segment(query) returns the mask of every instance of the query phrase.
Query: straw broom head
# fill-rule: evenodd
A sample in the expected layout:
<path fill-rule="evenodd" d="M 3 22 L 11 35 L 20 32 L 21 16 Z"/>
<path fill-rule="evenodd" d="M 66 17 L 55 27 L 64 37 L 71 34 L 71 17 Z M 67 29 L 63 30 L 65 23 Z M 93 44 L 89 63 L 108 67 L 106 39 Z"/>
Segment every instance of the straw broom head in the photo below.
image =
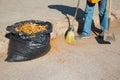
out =
<path fill-rule="evenodd" d="M 74 27 L 71 25 L 69 28 L 68 32 L 66 36 L 66 42 L 70 44 L 75 43 L 76 40 L 75 40 Z"/>

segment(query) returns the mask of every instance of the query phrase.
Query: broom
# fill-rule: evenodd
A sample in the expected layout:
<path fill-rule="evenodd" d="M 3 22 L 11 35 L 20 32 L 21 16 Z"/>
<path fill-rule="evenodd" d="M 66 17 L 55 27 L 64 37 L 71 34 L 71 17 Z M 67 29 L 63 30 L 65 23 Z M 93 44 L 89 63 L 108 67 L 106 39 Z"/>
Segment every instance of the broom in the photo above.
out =
<path fill-rule="evenodd" d="M 75 39 L 74 28 L 73 24 L 69 26 L 68 31 L 66 37 L 66 42 L 70 44 L 74 43 L 76 40 Z M 74 18 L 73 20 L 75 20 L 77 15 L 78 9 L 80 2 L 80 0 L 78 0 L 78 1 L 75 13 Z M 73 22 L 74 21 L 72 21 L 72 22 Z"/>

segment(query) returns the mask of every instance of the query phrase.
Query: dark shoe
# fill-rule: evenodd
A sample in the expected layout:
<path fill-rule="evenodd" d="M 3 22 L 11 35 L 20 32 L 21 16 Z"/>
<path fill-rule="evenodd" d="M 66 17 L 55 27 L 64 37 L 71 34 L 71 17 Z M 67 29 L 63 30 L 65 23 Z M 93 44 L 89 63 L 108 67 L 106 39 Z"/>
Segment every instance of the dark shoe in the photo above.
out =
<path fill-rule="evenodd" d="M 81 34 L 75 37 L 76 40 L 81 39 L 88 39 L 92 37 L 89 35 L 85 35 Z"/>

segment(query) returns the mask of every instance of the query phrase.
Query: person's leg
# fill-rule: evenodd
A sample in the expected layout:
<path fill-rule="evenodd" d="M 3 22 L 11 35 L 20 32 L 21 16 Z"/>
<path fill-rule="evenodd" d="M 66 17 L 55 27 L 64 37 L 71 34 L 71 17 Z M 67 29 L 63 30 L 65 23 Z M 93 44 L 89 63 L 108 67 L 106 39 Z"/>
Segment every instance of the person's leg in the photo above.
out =
<path fill-rule="evenodd" d="M 108 18 L 107 5 L 107 0 L 102 0 L 98 3 L 99 7 L 99 13 L 100 23 L 101 29 L 103 32 L 107 30 L 108 30 Z"/>
<path fill-rule="evenodd" d="M 85 21 L 83 31 L 82 35 L 83 34 L 85 34 L 90 35 L 91 31 L 92 17 L 93 19 L 94 8 L 95 4 L 92 4 L 88 2 L 87 3 L 85 11 Z"/>
<path fill-rule="evenodd" d="M 94 10 L 94 8 L 95 4 L 90 4 L 92 3 L 87 2 L 85 12 L 85 21 L 83 29 L 83 32 L 81 34 L 76 37 L 76 39 L 79 39 L 83 37 L 83 38 L 86 37 L 84 38 L 89 38 L 89 37 L 91 33 L 91 29 L 92 21 Z"/>

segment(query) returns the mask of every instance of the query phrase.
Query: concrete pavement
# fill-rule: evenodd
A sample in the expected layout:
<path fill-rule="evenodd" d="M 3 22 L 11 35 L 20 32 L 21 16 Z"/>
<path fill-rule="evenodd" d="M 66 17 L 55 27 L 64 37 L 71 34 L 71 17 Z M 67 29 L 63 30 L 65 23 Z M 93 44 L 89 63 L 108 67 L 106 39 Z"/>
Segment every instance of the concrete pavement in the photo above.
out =
<path fill-rule="evenodd" d="M 111 44 L 100 44 L 97 40 L 96 35 L 92 33 L 92 38 L 87 40 L 80 40 L 78 41 L 73 45 L 66 44 L 66 43 L 63 36 L 64 32 L 67 27 L 64 26 L 68 25 L 68 24 L 65 17 L 65 14 L 71 15 L 69 16 L 72 17 L 74 13 L 77 0 L 76 1 L 70 0 L 61 0 L 63 1 L 57 0 L 9 0 L 11 1 L 5 0 L 0 0 L 0 52 L 0 80 L 120 80 L 120 48 L 119 50 L 120 42 L 120 26 L 119 28 L 120 23 L 119 16 L 120 12 L 119 7 L 120 5 L 119 0 L 114 0 L 112 6 L 112 17 L 113 21 L 111 24 L 111 31 L 115 33 L 116 38 L 116 42 L 111 42 Z M 10 63 L 4 61 L 7 55 L 7 52 L 9 40 L 5 38 L 6 31 L 6 27 L 20 21 L 26 20 L 30 20 L 31 19 L 36 19 L 46 21 L 50 21 L 53 25 L 55 32 L 59 32 L 57 34 L 63 33 L 61 36 L 54 40 L 52 40 L 51 45 L 52 46 L 50 52 L 46 55 L 42 57 L 30 61 L 20 62 L 14 62 Z M 78 17 L 79 19 L 83 18 L 83 16 L 85 5 L 85 0 L 81 0 L 81 3 L 79 9 L 79 13 Z M 94 16 L 96 23 L 97 21 L 97 15 L 98 13 L 96 8 Z"/>

